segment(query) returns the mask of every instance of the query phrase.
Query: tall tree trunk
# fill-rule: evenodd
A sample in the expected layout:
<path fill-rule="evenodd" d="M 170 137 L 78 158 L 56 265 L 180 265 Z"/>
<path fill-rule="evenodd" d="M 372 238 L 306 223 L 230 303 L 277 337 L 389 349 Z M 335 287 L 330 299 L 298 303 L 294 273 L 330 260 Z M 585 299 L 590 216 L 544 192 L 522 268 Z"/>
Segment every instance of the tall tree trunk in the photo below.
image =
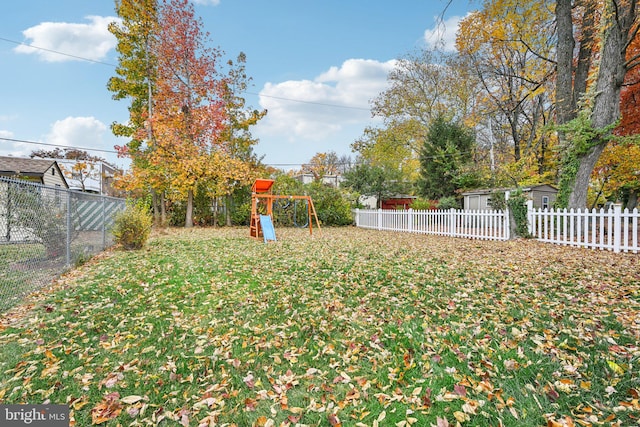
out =
<path fill-rule="evenodd" d="M 228 227 L 232 226 L 231 214 L 231 210 L 233 205 L 233 198 L 231 194 L 230 194 L 226 196 L 225 212 L 226 220 L 226 224 Z"/>
<path fill-rule="evenodd" d="M 214 228 L 217 227 L 218 221 L 218 213 L 219 197 L 215 196 L 212 201 L 213 215 L 212 213 L 213 221 L 212 219 L 213 224 L 212 225 Z"/>
<path fill-rule="evenodd" d="M 193 190 L 189 188 L 188 192 L 187 203 L 186 211 L 185 226 L 187 228 L 193 227 L 193 201 L 194 197 Z"/>
<path fill-rule="evenodd" d="M 573 32 L 573 26 L 571 4 L 573 0 L 556 0 L 557 44 L 556 93 L 556 102 L 557 118 L 558 124 L 565 124 L 575 117 L 575 106 L 573 90 L 573 54 L 575 43 Z"/>
<path fill-rule="evenodd" d="M 620 94 L 626 71 L 626 46 L 629 31 L 635 18 L 634 5 L 635 1 L 631 0 L 629 7 L 624 7 L 620 1 L 612 0 L 602 19 L 606 20 L 601 56 L 597 77 L 591 122 L 594 129 L 604 129 L 616 122 L 620 116 Z M 587 153 L 579 156 L 579 168 L 569 198 L 568 208 L 581 208 L 586 207 L 587 193 L 589 180 L 594 167 L 608 142 L 608 133 L 599 137 L 600 141 L 592 141 L 598 145 L 594 145 Z"/>
<path fill-rule="evenodd" d="M 165 193 L 163 190 L 160 194 L 160 200 L 161 220 L 161 224 L 163 227 L 167 224 L 167 220 L 166 203 Z"/>
<path fill-rule="evenodd" d="M 587 207 L 587 198 L 590 179 L 592 171 L 600 156 L 606 146 L 606 142 L 601 142 L 590 150 L 588 153 L 579 157 L 578 169 L 574 181 L 568 200 L 568 208 L 583 209 Z"/>
<path fill-rule="evenodd" d="M 154 223 L 156 225 L 160 225 L 161 217 L 160 219 L 160 214 L 159 199 L 158 194 L 156 190 L 152 188 L 151 190 L 152 198 L 152 203 Z"/>
<path fill-rule="evenodd" d="M 638 192 L 635 190 L 631 190 L 628 199 L 626 206 L 627 209 L 632 210 L 637 207 L 638 201 Z"/>
<path fill-rule="evenodd" d="M 602 15 L 602 40 L 599 63 L 596 76 L 596 85 L 592 102 L 591 125 L 593 129 L 602 131 L 589 142 L 590 147 L 583 152 L 577 147 L 566 145 L 565 156 L 576 156 L 577 171 L 571 168 L 561 171 L 562 174 L 575 173 L 575 177 L 567 179 L 569 193 L 567 201 L 567 208 L 585 208 L 589 181 L 593 168 L 607 144 L 610 132 L 604 131 L 617 121 L 620 115 L 620 93 L 626 71 L 626 53 L 627 43 L 636 19 L 636 0 L 608 0 Z M 575 91 L 582 90 L 582 81 L 573 81 L 573 91 L 570 95 L 566 86 L 570 81 L 572 68 L 567 62 L 569 48 L 573 51 L 574 42 L 572 26 L 565 27 L 571 23 L 571 0 L 557 0 L 556 7 L 558 26 L 558 60 L 557 93 L 556 105 L 558 110 L 558 121 L 561 125 L 574 118 L 576 109 L 571 107 L 581 94 Z M 592 40 L 581 40 L 581 47 Z M 580 55 L 586 54 L 580 49 Z M 578 63 L 585 58 L 579 58 Z"/>

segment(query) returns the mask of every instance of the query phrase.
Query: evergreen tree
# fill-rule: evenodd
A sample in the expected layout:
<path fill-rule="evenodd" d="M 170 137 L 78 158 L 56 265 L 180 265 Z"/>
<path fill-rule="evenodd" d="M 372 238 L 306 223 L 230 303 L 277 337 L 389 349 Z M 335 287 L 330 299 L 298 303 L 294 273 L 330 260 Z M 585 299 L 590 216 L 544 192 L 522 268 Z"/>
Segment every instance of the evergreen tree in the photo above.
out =
<path fill-rule="evenodd" d="M 429 128 L 426 139 L 420 153 L 420 178 L 417 183 L 418 193 L 422 196 L 432 199 L 439 199 L 443 197 L 455 195 L 462 183 L 468 180 L 464 171 L 464 166 L 472 159 L 472 149 L 475 142 L 475 138 L 471 130 L 455 122 L 451 122 L 440 116 L 435 119 Z"/>

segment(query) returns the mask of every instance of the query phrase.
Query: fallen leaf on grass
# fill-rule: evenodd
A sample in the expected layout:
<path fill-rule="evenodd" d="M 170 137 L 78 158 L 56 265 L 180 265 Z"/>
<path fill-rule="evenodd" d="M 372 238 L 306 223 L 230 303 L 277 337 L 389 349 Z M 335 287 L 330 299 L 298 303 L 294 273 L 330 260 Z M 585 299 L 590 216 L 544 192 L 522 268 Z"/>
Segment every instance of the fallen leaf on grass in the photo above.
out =
<path fill-rule="evenodd" d="M 336 414 L 328 414 L 328 420 L 331 426 L 334 427 L 341 427 L 342 425 L 339 419 Z"/>
<path fill-rule="evenodd" d="M 119 400 L 119 392 L 113 392 L 104 396 L 103 400 L 94 407 L 91 411 L 92 425 L 101 424 L 117 417 L 122 410 L 122 406 Z"/>
<path fill-rule="evenodd" d="M 141 396 L 135 395 L 132 395 L 124 397 L 121 400 L 121 402 L 128 404 L 133 404 L 143 399 L 143 397 Z"/>

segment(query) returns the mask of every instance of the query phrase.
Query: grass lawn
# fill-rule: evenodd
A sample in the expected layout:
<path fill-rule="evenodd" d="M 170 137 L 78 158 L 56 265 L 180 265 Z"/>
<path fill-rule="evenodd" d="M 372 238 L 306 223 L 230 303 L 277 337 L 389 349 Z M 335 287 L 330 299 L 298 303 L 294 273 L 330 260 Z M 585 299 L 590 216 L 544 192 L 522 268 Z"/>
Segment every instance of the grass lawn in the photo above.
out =
<path fill-rule="evenodd" d="M 156 233 L 143 251 L 111 251 L 66 274 L 49 290 L 6 314 L 0 328 L 0 403 L 67 403 L 76 425 L 307 426 L 638 426 L 640 415 L 640 256 L 555 246 L 531 241 L 489 242 L 345 228 L 325 229 L 311 237 L 305 229 L 276 229 L 278 242 L 266 244 L 248 237 L 248 228 L 173 230 Z"/>

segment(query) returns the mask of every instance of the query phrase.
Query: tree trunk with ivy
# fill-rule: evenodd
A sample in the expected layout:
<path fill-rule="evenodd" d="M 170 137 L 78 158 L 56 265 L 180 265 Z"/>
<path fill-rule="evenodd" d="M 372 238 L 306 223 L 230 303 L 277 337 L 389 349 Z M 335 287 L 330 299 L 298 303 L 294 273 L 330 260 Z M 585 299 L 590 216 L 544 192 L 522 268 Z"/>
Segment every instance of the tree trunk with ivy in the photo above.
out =
<path fill-rule="evenodd" d="M 559 125 L 568 124 L 560 130 L 564 148 L 558 200 L 560 204 L 570 208 L 585 208 L 587 203 L 587 194 L 590 177 L 594 167 L 612 135 L 612 131 L 620 116 L 620 94 L 625 75 L 627 71 L 626 52 L 628 41 L 636 35 L 638 24 L 636 13 L 637 0 L 610 0 L 606 2 L 605 9 L 601 19 L 601 38 L 600 59 L 597 66 L 595 88 L 585 94 L 575 90 L 584 87 L 581 81 L 573 81 L 573 93 L 566 88 L 575 70 L 572 64 L 562 59 L 574 45 L 573 32 L 564 27 L 570 22 L 571 12 L 571 0 L 557 0 L 556 12 L 558 16 L 558 74 L 557 79 L 559 86 L 556 103 L 558 111 Z M 582 98 L 585 103 L 582 113 L 588 110 L 589 118 L 576 116 L 574 107 L 576 100 Z M 584 44 L 593 40 L 581 40 L 581 52 Z"/>

